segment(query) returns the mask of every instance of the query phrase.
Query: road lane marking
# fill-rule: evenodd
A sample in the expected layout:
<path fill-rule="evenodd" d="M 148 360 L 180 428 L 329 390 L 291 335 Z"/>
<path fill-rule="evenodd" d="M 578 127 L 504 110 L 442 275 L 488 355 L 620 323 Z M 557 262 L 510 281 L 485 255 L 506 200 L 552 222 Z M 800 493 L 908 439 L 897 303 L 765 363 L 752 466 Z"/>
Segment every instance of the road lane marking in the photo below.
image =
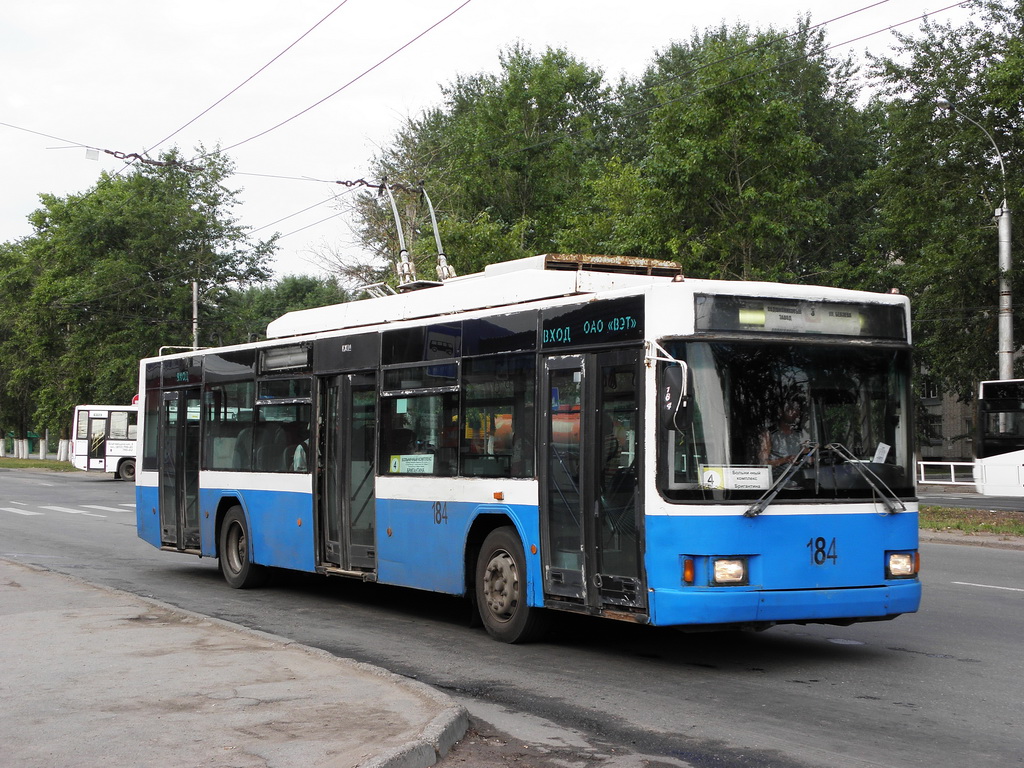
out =
<path fill-rule="evenodd" d="M 8 507 L 0 507 L 0 510 L 9 512 L 21 515 L 28 516 L 42 515 L 45 513 L 23 509 Z"/>
<path fill-rule="evenodd" d="M 1024 592 L 1024 588 L 1017 588 L 1001 586 L 980 584 L 965 582 L 952 582 L 952 584 L 957 585 L 971 586 L 975 587 L 1011 591 L 1020 592 Z"/>
<path fill-rule="evenodd" d="M 86 508 L 105 511 L 120 512 L 127 511 L 121 508 L 116 507 L 97 505 L 81 505 Z"/>
<path fill-rule="evenodd" d="M 41 508 L 45 509 L 73 514 L 91 516 L 105 519 L 106 515 L 104 515 L 88 512 L 78 509 L 69 508 L 60 506 L 49 506 L 45 505 Z"/>
<path fill-rule="evenodd" d="M 128 507 L 133 509 L 136 507 L 136 503 L 132 502 L 134 503 L 122 503 L 118 506 Z"/>

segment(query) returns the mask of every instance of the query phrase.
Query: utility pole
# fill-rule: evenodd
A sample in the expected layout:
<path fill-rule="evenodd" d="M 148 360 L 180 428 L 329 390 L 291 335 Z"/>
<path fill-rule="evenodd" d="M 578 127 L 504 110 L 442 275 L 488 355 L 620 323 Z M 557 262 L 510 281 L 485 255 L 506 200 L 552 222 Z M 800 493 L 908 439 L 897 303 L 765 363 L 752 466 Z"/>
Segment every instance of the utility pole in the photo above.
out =
<path fill-rule="evenodd" d="M 1012 294 L 1008 276 L 1012 265 L 1011 244 L 1012 225 L 1006 190 L 1006 175 L 1002 155 L 993 137 L 985 127 L 962 112 L 947 99 L 941 98 L 936 101 L 938 107 L 951 110 L 980 129 L 992 144 L 1001 170 L 1003 197 L 1001 205 L 994 213 L 998 226 L 999 305 L 998 318 L 998 376 L 1000 380 L 1014 379 L 1013 352 L 1014 354 Z"/>

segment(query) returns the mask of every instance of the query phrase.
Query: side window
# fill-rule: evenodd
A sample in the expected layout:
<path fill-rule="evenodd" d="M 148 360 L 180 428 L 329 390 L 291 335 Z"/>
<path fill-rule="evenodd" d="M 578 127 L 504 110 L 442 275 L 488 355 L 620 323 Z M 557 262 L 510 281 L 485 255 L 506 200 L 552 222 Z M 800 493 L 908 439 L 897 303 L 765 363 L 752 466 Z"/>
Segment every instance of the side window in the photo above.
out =
<path fill-rule="evenodd" d="M 129 439 L 129 430 L 131 424 L 131 438 L 134 439 L 134 420 L 136 415 L 134 412 L 120 411 L 111 411 L 109 419 L 109 433 L 108 437 L 113 440 L 124 440 Z"/>
<path fill-rule="evenodd" d="M 311 401 L 311 378 L 262 380 L 259 384 L 254 431 L 253 467 L 255 471 L 270 472 L 308 472 L 310 424 L 312 410 Z"/>
<path fill-rule="evenodd" d="M 252 468 L 253 420 L 255 393 L 255 382 L 247 381 L 209 386 L 204 394 L 206 443 L 204 453 L 206 469 L 219 470 L 247 470 Z"/>
<path fill-rule="evenodd" d="M 462 421 L 463 427 L 460 444 L 460 475 L 470 477 L 532 477 L 534 473 L 534 423 L 535 355 L 505 356 L 494 358 L 482 358 L 464 361 L 463 374 L 464 395 Z"/>
<path fill-rule="evenodd" d="M 89 419 L 88 410 L 83 409 L 78 411 L 77 417 L 76 434 L 76 439 L 88 439 L 88 425 Z"/>
<path fill-rule="evenodd" d="M 380 474 L 394 475 L 423 474 L 441 476 L 455 475 L 459 440 L 458 401 L 457 393 L 441 393 L 383 398 L 381 406 Z"/>
<path fill-rule="evenodd" d="M 145 396 L 145 413 L 142 462 L 144 470 L 154 470 L 158 469 L 159 449 L 159 432 L 162 413 L 162 392 L 158 389 L 147 389 Z"/>

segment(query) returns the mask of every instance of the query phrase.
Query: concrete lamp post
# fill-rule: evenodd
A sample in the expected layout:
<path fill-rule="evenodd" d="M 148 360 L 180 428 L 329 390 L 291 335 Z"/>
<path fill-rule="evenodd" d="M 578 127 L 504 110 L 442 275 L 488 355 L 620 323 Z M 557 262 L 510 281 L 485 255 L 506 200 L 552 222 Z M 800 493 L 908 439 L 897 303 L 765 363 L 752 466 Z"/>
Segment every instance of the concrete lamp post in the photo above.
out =
<path fill-rule="evenodd" d="M 1012 294 L 1009 283 L 1008 274 L 1012 264 L 1011 251 L 1011 216 L 1006 193 L 1006 177 L 1002 154 L 990 132 L 982 125 L 959 110 L 956 106 L 946 99 L 940 98 L 935 102 L 940 108 L 948 109 L 979 128 L 989 140 L 994 148 L 1001 172 L 1003 196 L 1001 207 L 996 209 L 994 213 L 998 226 L 999 302 L 998 329 L 998 368 L 1000 381 L 1014 378 L 1013 363 L 1013 323 Z"/>

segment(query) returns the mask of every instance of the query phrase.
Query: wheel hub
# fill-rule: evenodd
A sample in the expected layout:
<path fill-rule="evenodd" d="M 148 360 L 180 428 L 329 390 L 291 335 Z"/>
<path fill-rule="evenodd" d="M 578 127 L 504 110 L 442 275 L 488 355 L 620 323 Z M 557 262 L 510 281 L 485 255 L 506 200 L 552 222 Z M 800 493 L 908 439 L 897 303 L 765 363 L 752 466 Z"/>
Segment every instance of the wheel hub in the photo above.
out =
<path fill-rule="evenodd" d="M 498 552 L 489 562 L 485 572 L 483 589 L 487 607 L 495 617 L 506 620 L 514 613 L 518 600 L 519 582 L 514 562 L 508 553 Z"/>

